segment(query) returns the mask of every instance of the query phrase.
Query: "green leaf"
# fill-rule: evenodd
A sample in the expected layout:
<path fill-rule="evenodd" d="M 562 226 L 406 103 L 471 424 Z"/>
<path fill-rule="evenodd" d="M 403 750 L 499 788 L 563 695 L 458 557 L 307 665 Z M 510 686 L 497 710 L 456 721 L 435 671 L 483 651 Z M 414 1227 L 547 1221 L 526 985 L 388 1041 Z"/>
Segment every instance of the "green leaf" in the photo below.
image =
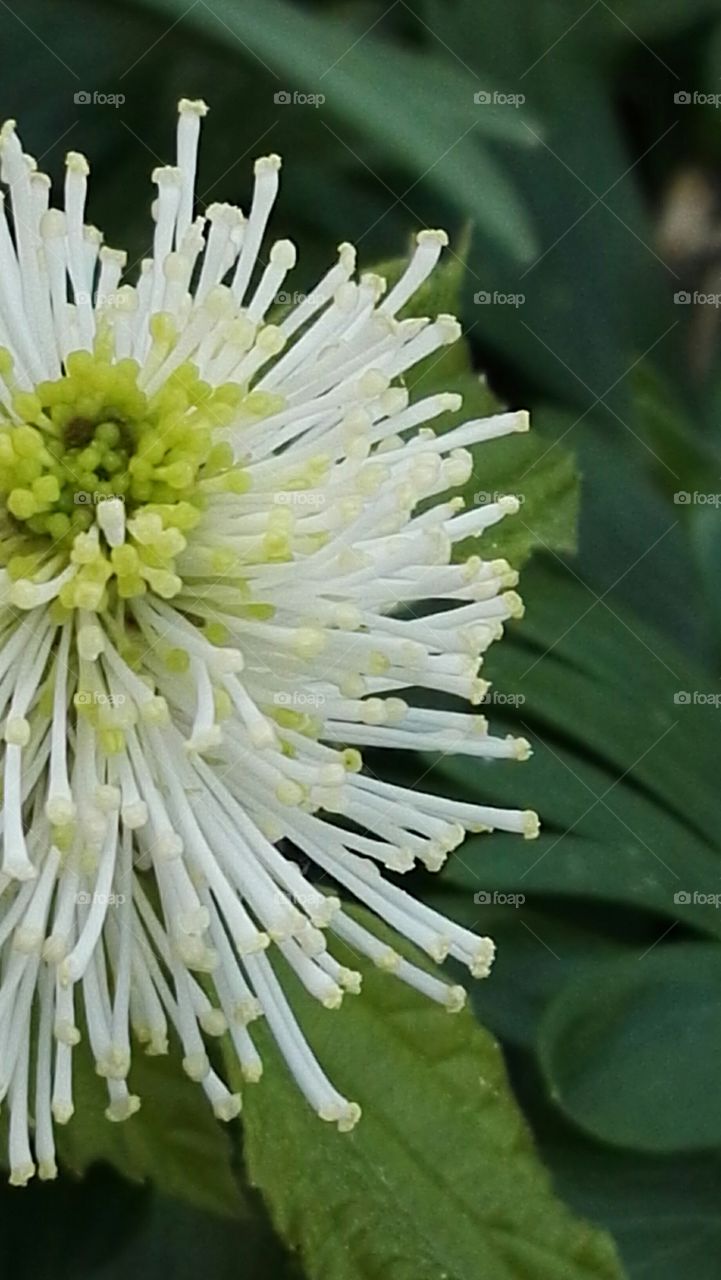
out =
<path fill-rule="evenodd" d="M 472 837 L 454 854 L 443 874 L 444 880 L 473 894 L 481 889 L 525 893 L 527 900 L 537 906 L 545 897 L 562 897 L 635 907 L 671 921 L 682 921 L 689 927 L 717 938 L 721 937 L 720 913 L 703 901 L 703 895 L 715 891 L 720 876 L 718 859 L 697 849 L 681 826 L 665 826 L 663 817 L 649 808 L 650 829 L 645 836 L 629 834 L 626 830 L 632 788 L 626 788 L 613 800 L 615 831 L 605 833 L 605 843 L 584 833 L 542 832 L 538 840 L 522 844 L 516 836 Z M 550 788 L 560 786 L 558 771 L 549 769 L 544 786 L 530 762 L 524 772 L 527 785 L 520 792 L 521 798 L 535 804 L 544 819 L 553 811 L 554 792 Z M 486 799 L 509 803 L 513 793 L 497 787 L 486 792 Z M 520 799 L 517 780 L 514 798 Z M 660 921 L 659 936 L 666 926 Z"/>
<path fill-rule="evenodd" d="M 690 522 L 690 538 L 699 579 L 704 589 L 704 600 L 708 613 L 708 620 L 715 633 L 717 653 L 721 636 L 721 593 L 719 589 L 721 578 L 721 543 L 719 539 L 719 506 L 709 504 L 694 506 Z"/>
<path fill-rule="evenodd" d="M 687 4 L 679 6 L 672 0 L 629 0 L 620 14 L 610 8 L 595 16 L 592 26 L 593 35 L 598 38 L 601 26 L 608 28 L 608 37 L 615 43 L 637 48 L 643 37 L 651 39 L 668 39 L 708 18 L 718 16 L 717 0 L 688 0 Z"/>
<path fill-rule="evenodd" d="M 652 472 L 653 455 L 640 445 L 638 436 L 623 430 L 610 414 L 591 414 L 584 418 L 556 406 L 544 405 L 534 411 L 534 428 L 574 450 L 582 480 L 583 503 L 580 516 L 577 572 L 601 594 L 613 590 L 612 606 L 624 605 L 639 614 L 692 658 L 699 652 L 705 623 L 704 604 L 689 551 L 687 533 L 679 505 L 672 508 Z M 648 572 L 646 559 L 638 560 L 640 551 L 651 547 L 653 572 Z M 680 487 L 682 482 L 666 471 L 666 478 Z M 669 609 L 669 599 L 673 599 L 676 607 Z M 697 507 L 699 513 L 713 509 Z M 658 445 L 651 440 L 651 446 L 658 452 Z"/>
<path fill-rule="evenodd" d="M 717 1280 L 721 1238 L 721 1157 L 718 1151 L 649 1156 L 626 1148 L 609 1147 L 585 1136 L 543 1097 L 542 1085 L 525 1055 L 512 1075 L 525 1112 L 529 1117 L 540 1149 L 561 1194 L 577 1213 L 593 1218 L 612 1232 L 632 1280 L 676 1280 L 687 1276 L 697 1280 Z"/>
<path fill-rule="evenodd" d="M 505 1041 L 531 1050 L 535 1045 L 538 1027 L 549 1002 L 569 979 L 581 969 L 591 972 L 609 958 L 632 954 L 637 957 L 644 946 L 637 945 L 634 950 L 631 938 L 621 943 L 585 919 L 578 922 L 565 918 L 556 910 L 534 903 L 532 895 L 518 895 L 516 905 L 505 905 L 502 893 L 493 902 L 493 895 L 486 891 L 491 904 L 480 904 L 473 893 L 441 889 L 431 894 L 424 894 L 424 900 L 441 912 L 481 935 L 492 936 L 497 948 L 491 981 L 474 982 L 469 991 L 471 1003 L 480 1022 Z"/>
<path fill-rule="evenodd" d="M 546 1011 L 539 1032 L 539 1057 L 552 1096 L 565 1113 L 586 1131 L 610 1142 L 652 1152 L 712 1148 L 721 1145 L 721 1095 L 718 1089 L 718 1064 L 721 1053 L 721 947 L 711 944 L 663 945 L 641 959 L 614 959 L 592 972 L 583 972 L 565 986 Z"/>
<path fill-rule="evenodd" d="M 621 128 L 610 85 L 599 69 L 573 58 L 571 41 L 587 25 L 580 21 L 568 40 L 559 42 L 549 57 L 542 57 L 524 81 L 530 102 L 539 103 L 543 131 L 527 120 L 540 142 L 527 156 L 509 154 L 508 165 L 522 193 L 542 245 L 537 257 L 523 270 L 489 243 L 483 222 L 476 224 L 466 296 L 466 318 L 474 325 L 474 340 L 503 355 L 503 367 L 512 370 L 513 384 L 531 385 L 542 396 L 578 406 L 578 417 L 606 403 L 638 432 L 631 413 L 630 384 L 622 375 L 670 329 L 657 354 L 670 361 L 677 334 L 671 331 L 679 310 L 672 304 L 672 279 L 647 248 L 654 237 L 636 176 L 629 171 L 637 154 Z M 521 306 L 476 304 L 477 293 L 524 296 Z M 535 54 L 522 37 L 519 73 L 529 70 Z M 564 28 L 555 21 L 556 34 L 537 47 L 536 57 L 550 47 Z M 517 5 L 518 22 L 523 24 L 525 6 Z M 614 418 L 614 427 L 621 432 L 625 427 Z"/>
<path fill-rule="evenodd" d="M 345 24 L 324 21 L 281 0 L 245 0 L 241 6 L 226 0 L 188 7 L 183 0 L 145 0 L 143 10 L 199 30 L 207 39 L 230 48 L 241 59 L 263 64 L 275 78 L 275 91 L 303 89 L 326 97 L 321 107 L 332 130 L 341 122 L 372 138 L 374 149 L 404 168 L 421 173 L 442 197 L 482 221 L 489 234 L 517 260 L 527 260 L 536 249 L 532 225 L 501 165 L 482 142 L 483 135 L 511 139 L 526 146 L 535 140 L 524 128 L 517 111 L 506 107 L 479 107 L 473 100 L 479 85 L 474 75 L 450 63 L 441 50 L 429 49 L 420 54 L 380 38 L 376 32 L 359 29 L 356 40 Z M 351 152 L 358 147 L 353 137 L 347 144 Z"/>
<path fill-rule="evenodd" d="M 634 400 L 640 436 L 647 446 L 647 460 L 656 471 L 659 483 L 668 496 L 675 498 L 676 517 L 685 517 L 693 508 L 690 500 L 694 490 L 708 491 L 710 478 L 718 479 L 721 456 L 718 449 L 699 428 L 694 411 L 681 389 L 676 387 L 666 373 L 658 370 L 648 361 L 640 363 L 633 372 Z"/>
<path fill-rule="evenodd" d="M 522 622 L 491 652 L 485 672 L 503 696 L 522 698 L 521 710 L 509 719 L 507 707 L 487 708 L 495 733 L 505 725 L 529 737 L 535 754 L 519 771 L 513 763 L 486 769 L 461 756 L 437 762 L 427 781 L 442 791 L 492 803 L 537 807 L 544 827 L 540 840 L 528 843 L 501 836 L 472 838 L 450 859 L 443 878 L 471 889 L 516 889 L 530 897 L 556 893 L 630 904 L 678 920 L 718 937 L 721 932 L 720 913 L 698 896 L 715 891 L 721 872 L 717 846 L 721 815 L 716 766 L 721 739 L 719 708 L 698 698 L 715 697 L 715 684 L 635 617 L 602 605 L 594 594 L 558 566 L 536 560 L 521 582 L 530 607 Z"/>
<path fill-rule="evenodd" d="M 74 1052 L 74 1085 L 75 1115 L 67 1126 L 55 1130 L 61 1164 L 80 1175 L 97 1161 L 106 1161 L 131 1181 L 151 1181 L 168 1196 L 190 1202 L 198 1208 L 225 1215 L 237 1215 L 245 1210 L 241 1193 L 231 1167 L 232 1147 L 227 1130 L 216 1121 L 201 1088 L 185 1075 L 177 1054 L 152 1058 L 135 1050 L 128 1086 L 141 1098 L 141 1112 L 121 1124 L 106 1120 L 107 1092 L 103 1081 L 96 1074 L 84 1039 Z"/>
<path fill-rule="evenodd" d="M 622 1275 L 611 1242 L 596 1230 L 573 1219 L 554 1196 L 508 1088 L 498 1045 L 465 1013 L 452 1017 L 408 988 L 348 953 L 340 961 L 362 968 L 364 989 L 359 999 L 348 999 L 340 1013 L 330 1014 L 300 990 L 295 979 L 287 977 L 287 987 L 307 1040 L 337 1086 L 363 1106 L 363 1118 L 352 1134 L 339 1134 L 315 1118 L 290 1078 L 266 1034 L 262 1046 L 267 1073 L 259 1085 L 244 1091 L 245 1151 L 250 1180 L 263 1191 L 278 1231 L 290 1246 L 299 1249 L 308 1280 L 515 1280 L 522 1274 L 538 1280 L 578 1280 Z"/>

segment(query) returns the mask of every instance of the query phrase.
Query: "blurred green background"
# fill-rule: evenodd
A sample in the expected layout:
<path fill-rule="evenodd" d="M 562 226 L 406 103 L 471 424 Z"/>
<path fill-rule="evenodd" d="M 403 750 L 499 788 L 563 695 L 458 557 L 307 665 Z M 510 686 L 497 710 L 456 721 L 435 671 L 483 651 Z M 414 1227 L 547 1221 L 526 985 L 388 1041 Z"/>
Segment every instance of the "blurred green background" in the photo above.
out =
<path fill-rule="evenodd" d="M 475 364 L 500 402 L 527 408 L 550 459 L 572 450 L 581 479 L 578 546 L 572 554 L 537 521 L 539 458 L 513 476 L 533 552 L 521 579 L 528 614 L 489 655 L 488 672 L 498 689 L 523 694 L 523 702 L 488 707 L 493 728 L 525 733 L 535 750 L 522 771 L 459 759 L 396 762 L 407 781 L 538 809 L 545 829 L 538 843 L 472 838 L 437 879 L 416 880 L 416 890 L 500 943 L 495 976 L 473 996 L 477 1016 L 501 1041 L 515 1090 L 559 1193 L 575 1211 L 610 1231 L 633 1280 L 717 1280 L 721 1242 L 721 897 L 719 759 L 721 712 L 721 364 L 718 357 L 721 286 L 721 6 L 717 0 L 486 0 L 318 0 L 142 0 L 25 0 L 0 7 L 0 114 L 18 118 L 24 145 L 58 181 L 65 149 L 83 150 L 92 162 L 90 218 L 137 263 L 150 249 L 149 171 L 173 159 L 176 98 L 203 96 L 213 108 L 202 137 L 200 199 L 249 203 L 253 158 L 272 150 L 283 154 L 282 195 L 272 229 L 297 241 L 301 258 L 291 286 L 301 292 L 330 263 L 339 240 L 356 242 L 363 268 L 403 255 L 420 226 L 446 226 L 459 253 L 458 304 Z M 226 1276 L 286 1280 L 302 1274 L 274 1235 L 258 1193 L 242 1188 L 243 1210 L 222 1215 L 180 1203 L 162 1184 L 139 1185 L 98 1163 L 82 1178 L 0 1195 L 0 1236 L 8 1270 L 17 1276 L 86 1278 Z M 121 105 L 86 100 L 87 95 L 124 95 Z M 522 906 L 503 905 L 497 893 L 523 894 Z M 567 1273 L 516 1271 L 527 1280 Z M 477 1277 L 488 1277 L 479 1244 Z"/>

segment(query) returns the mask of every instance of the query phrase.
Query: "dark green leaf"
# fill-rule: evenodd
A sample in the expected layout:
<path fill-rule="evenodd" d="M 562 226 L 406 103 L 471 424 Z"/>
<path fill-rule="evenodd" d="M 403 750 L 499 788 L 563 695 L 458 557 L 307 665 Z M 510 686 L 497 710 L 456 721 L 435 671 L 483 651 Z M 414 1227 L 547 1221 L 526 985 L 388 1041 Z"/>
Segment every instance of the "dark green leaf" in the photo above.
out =
<path fill-rule="evenodd" d="M 481 935 L 492 936 L 497 948 L 491 980 L 474 982 L 469 992 L 473 1008 L 480 1022 L 505 1041 L 530 1049 L 534 1047 L 539 1023 L 549 1002 L 580 969 L 590 972 L 612 956 L 638 955 L 643 947 L 633 945 L 630 939 L 622 943 L 583 920 L 576 923 L 529 896 L 510 891 L 506 896 L 517 900 L 516 905 L 506 905 L 502 892 L 483 891 L 490 904 L 475 901 L 477 893 L 442 890 L 423 897 L 440 911 Z"/>
<path fill-rule="evenodd" d="M 466 1014 L 450 1016 L 387 975 L 362 964 L 364 991 L 334 1015 L 301 993 L 291 978 L 292 1000 L 310 1044 L 340 1090 L 361 1103 L 365 1114 L 349 1136 L 330 1130 L 311 1113 L 264 1035 L 263 1052 L 267 1067 L 265 1079 L 245 1094 L 245 1151 L 251 1180 L 262 1189 L 277 1228 L 288 1244 L 299 1249 L 310 1280 L 515 1280 L 522 1274 L 538 1280 L 577 1280 L 621 1275 L 611 1242 L 589 1227 L 574 1221 L 554 1198 L 508 1089 L 499 1048 Z M 359 968 L 356 954 L 341 959 Z"/>
<path fill-rule="evenodd" d="M 721 1096 L 717 1087 L 718 1064 L 721 1053 L 721 947 L 711 944 L 662 945 L 640 959 L 613 959 L 592 971 L 583 971 L 564 987 L 545 1013 L 539 1032 L 540 1059 L 552 1096 L 559 1106 L 586 1131 L 609 1142 L 655 1153 L 721 1146 Z M 721 892 L 715 895 L 721 908 Z"/>
<path fill-rule="evenodd" d="M 420 55 L 380 39 L 375 33 L 359 30 L 355 40 L 344 24 L 325 23 L 281 0 L 245 0 L 241 7 L 230 0 L 215 0 L 214 5 L 184 6 L 182 0 L 145 0 L 145 9 L 198 30 L 209 40 L 229 46 L 238 56 L 256 58 L 275 75 L 277 91 L 300 89 L 325 95 L 322 107 L 333 130 L 340 123 L 362 130 L 389 159 L 423 173 L 429 183 L 466 213 L 478 218 L 516 260 L 526 259 L 534 252 L 535 240 L 530 222 L 500 164 L 481 142 L 482 136 L 511 138 L 525 144 L 533 141 L 513 109 L 479 107 L 473 100 L 479 86 L 474 76 L 450 65 L 440 52 Z"/>
<path fill-rule="evenodd" d="M 231 1168 L 232 1150 L 228 1130 L 216 1121 L 201 1088 L 186 1077 L 176 1053 L 163 1057 L 149 1057 L 136 1050 L 129 1080 L 130 1088 L 141 1097 L 141 1112 L 120 1124 L 106 1120 L 107 1092 L 103 1081 L 96 1075 L 84 1040 L 74 1052 L 74 1096 L 77 1113 L 66 1127 L 56 1129 L 59 1156 L 65 1167 L 82 1174 L 94 1161 L 105 1160 L 129 1180 L 151 1182 L 169 1196 L 188 1201 L 199 1208 L 227 1216 L 244 1213 L 243 1197 Z"/>
<path fill-rule="evenodd" d="M 501 697 L 518 696 L 524 699 L 511 727 L 529 737 L 535 751 L 532 760 L 519 769 L 512 764 L 485 769 L 462 757 L 441 759 L 428 778 L 437 787 L 488 802 L 537 807 L 546 831 L 530 845 L 505 837 L 472 838 L 452 857 L 444 877 L 471 887 L 516 889 L 535 894 L 583 895 L 641 906 L 719 936 L 719 913 L 697 896 L 714 891 L 721 871 L 717 843 L 721 812 L 716 775 L 721 725 L 718 706 L 698 699 L 716 696 L 713 684 L 636 618 L 605 607 L 592 592 L 556 567 L 533 562 L 522 582 L 532 607 L 510 637 L 491 651 L 487 671 Z M 507 707 L 488 708 L 492 726 L 507 716 Z"/>
<path fill-rule="evenodd" d="M 574 450 L 581 479 L 582 500 L 580 513 L 577 573 L 595 586 L 598 593 L 612 592 L 608 602 L 615 609 L 620 604 L 637 612 L 660 633 L 696 661 L 702 652 L 705 628 L 704 599 L 696 581 L 686 529 L 679 506 L 668 504 L 668 484 L 681 488 L 683 481 L 655 464 L 654 456 L 639 438 L 605 413 L 585 416 L 553 406 L 543 406 L 534 413 L 534 425 L 544 435 L 561 442 L 563 447 Z M 662 472 L 665 476 L 663 489 L 657 481 Z M 697 507 L 698 513 L 709 508 Z"/>
<path fill-rule="evenodd" d="M 721 1159 L 718 1152 L 653 1156 L 602 1144 L 585 1136 L 543 1097 L 542 1086 L 526 1054 L 514 1065 L 513 1080 L 541 1150 L 561 1194 L 576 1211 L 603 1224 L 615 1237 L 632 1280 L 676 1280 L 692 1276 L 694 1280 L 717 1280 L 719 1253 L 721 1249 Z"/>

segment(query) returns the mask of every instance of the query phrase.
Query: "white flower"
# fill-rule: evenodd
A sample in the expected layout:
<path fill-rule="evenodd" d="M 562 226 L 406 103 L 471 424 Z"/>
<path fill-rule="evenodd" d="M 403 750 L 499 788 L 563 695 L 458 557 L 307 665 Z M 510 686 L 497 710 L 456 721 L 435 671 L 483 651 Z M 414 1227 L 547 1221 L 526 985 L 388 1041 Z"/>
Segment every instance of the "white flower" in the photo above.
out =
<path fill-rule="evenodd" d="M 425 706 L 434 690 L 478 705 L 487 687 L 477 676 L 481 655 L 521 606 L 507 562 L 475 557 L 453 564 L 453 544 L 487 529 L 518 505 L 508 497 L 465 512 L 446 492 L 471 476 L 470 445 L 528 427 L 525 414 L 507 413 L 436 435 L 427 425 L 461 399 L 437 394 L 410 405 L 402 374 L 459 334 L 454 318 L 397 320 L 399 311 L 434 267 L 446 236 L 424 230 L 406 272 L 388 294 L 375 274 L 354 279 L 355 252 L 347 243 L 317 286 L 277 320 L 266 322 L 297 255 L 289 240 L 274 242 L 261 269 L 261 245 L 278 187 L 280 160 L 258 159 L 250 213 L 217 203 L 193 221 L 196 154 L 203 103 L 180 103 L 176 167 L 156 169 L 153 257 L 142 262 L 138 285 L 119 284 L 126 259 L 84 221 L 88 166 L 81 154 L 68 155 L 63 210 L 49 208 L 49 181 L 23 152 L 12 121 L 0 134 L 3 181 L 10 187 L 13 232 L 0 208 L 0 694 L 4 804 L 0 885 L 0 1099 L 8 1095 L 11 1182 L 56 1175 L 53 1129 L 73 1114 L 72 1059 L 82 1028 L 109 1093 L 108 1118 L 122 1121 L 140 1106 L 128 1087 L 132 1031 L 148 1053 L 165 1053 L 172 1030 L 182 1046 L 183 1064 L 223 1120 L 241 1107 L 209 1062 L 202 1036 L 230 1035 L 246 1081 L 259 1080 L 262 1066 L 248 1026 L 262 1014 L 304 1096 L 322 1118 L 350 1129 L 360 1110 L 336 1091 L 309 1049 L 273 971 L 273 947 L 328 1010 L 361 984 L 332 954 L 336 937 L 452 1011 L 465 993 L 405 961 L 346 911 L 338 893 L 359 901 L 440 963 L 450 954 L 481 978 L 490 968 L 494 946 L 416 901 L 381 872 L 440 867 L 467 829 L 537 833 L 535 814 L 468 804 L 392 785 L 363 770 L 358 746 L 389 747 L 507 758 L 526 756 L 526 742 L 489 736 L 483 716 Z M 294 862 L 278 847 L 283 840 L 301 856 Z"/>

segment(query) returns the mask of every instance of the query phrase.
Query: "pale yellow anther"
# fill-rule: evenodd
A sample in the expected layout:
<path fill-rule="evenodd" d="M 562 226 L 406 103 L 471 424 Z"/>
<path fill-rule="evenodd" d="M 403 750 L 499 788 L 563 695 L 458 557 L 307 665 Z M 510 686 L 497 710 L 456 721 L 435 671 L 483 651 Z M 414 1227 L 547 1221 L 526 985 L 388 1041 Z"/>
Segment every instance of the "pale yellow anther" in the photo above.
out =
<path fill-rule="evenodd" d="M 193 115 L 202 118 L 207 114 L 209 109 L 206 103 L 201 99 L 192 100 L 187 98 L 181 98 L 178 103 L 178 112 L 181 114 Z"/>
<path fill-rule="evenodd" d="M 65 161 L 66 167 L 69 173 L 79 175 L 85 177 L 89 174 L 90 170 L 88 162 L 85 156 L 79 152 L 71 151 L 66 154 Z"/>
<path fill-rule="evenodd" d="M 523 820 L 523 836 L 527 839 L 534 839 L 538 836 L 540 829 L 540 821 L 537 813 L 529 810 L 524 813 Z"/>
<path fill-rule="evenodd" d="M 273 153 L 255 160 L 254 165 L 254 172 L 257 177 L 265 173 L 273 173 L 279 171 L 282 164 L 281 157 Z"/>
<path fill-rule="evenodd" d="M 4 731 L 4 738 L 7 744 L 23 747 L 27 745 L 30 739 L 31 728 L 29 722 L 23 716 L 11 715 L 7 719 Z"/>

